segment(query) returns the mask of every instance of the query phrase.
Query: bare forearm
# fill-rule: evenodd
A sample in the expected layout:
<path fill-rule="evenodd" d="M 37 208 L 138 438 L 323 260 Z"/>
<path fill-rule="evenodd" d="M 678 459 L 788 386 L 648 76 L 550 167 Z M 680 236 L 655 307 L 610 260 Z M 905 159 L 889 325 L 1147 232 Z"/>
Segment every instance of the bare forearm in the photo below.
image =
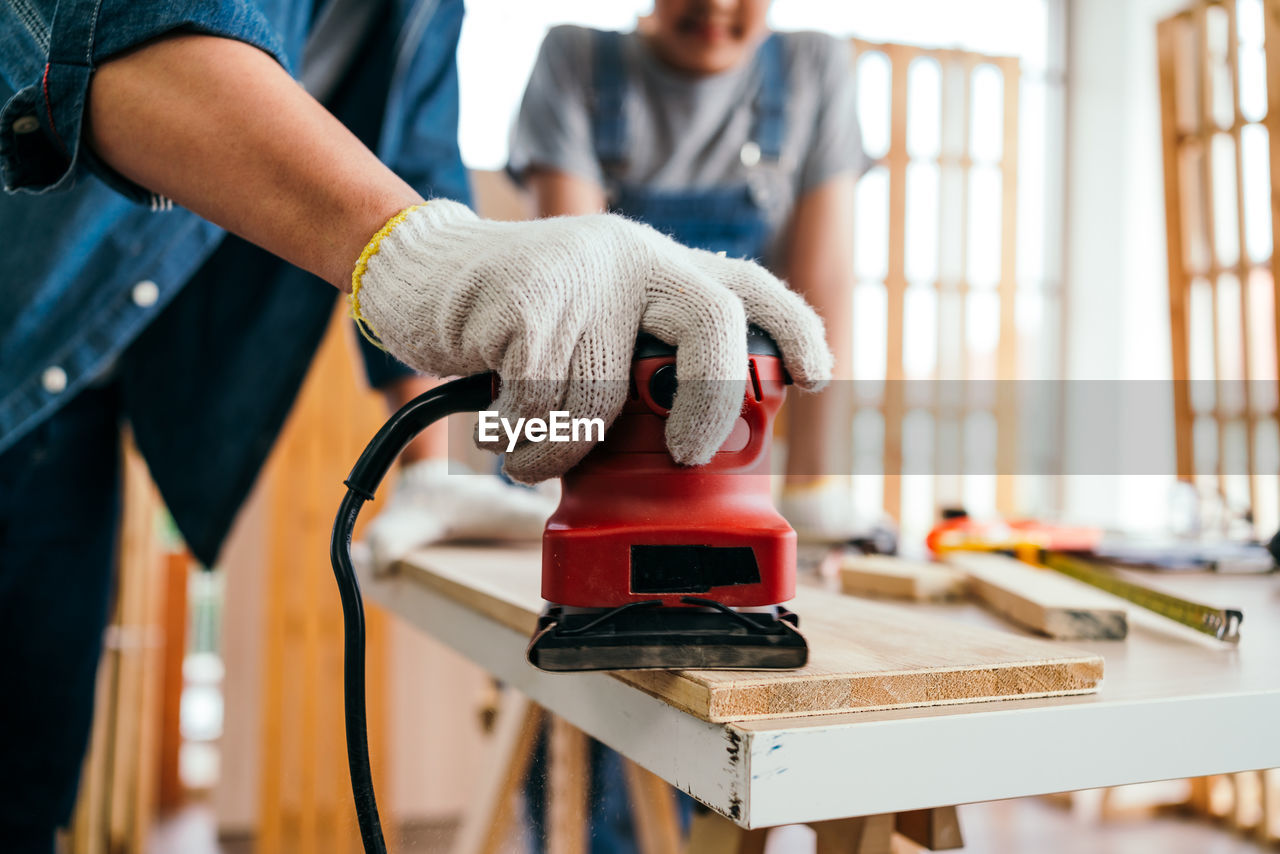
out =
<path fill-rule="evenodd" d="M 837 176 L 799 198 L 792 220 L 787 249 L 789 284 L 809 301 L 825 320 L 827 341 L 836 358 L 833 379 L 838 380 L 818 395 L 796 395 L 788 401 L 798 441 L 791 444 L 787 460 L 787 485 L 802 486 L 843 470 L 844 463 L 839 449 L 848 443 L 849 383 L 838 381 L 851 379 L 853 262 L 850 244 L 853 221 L 853 175 Z"/>
<path fill-rule="evenodd" d="M 422 200 L 417 193 L 387 168 L 339 122 L 303 90 L 270 56 L 243 42 L 207 36 L 181 35 L 165 38 L 108 61 L 96 71 L 89 91 L 87 140 L 100 158 L 123 175 L 345 290 L 355 261 L 368 239 L 393 213 Z"/>
<path fill-rule="evenodd" d="M 835 379 L 851 379 L 853 264 L 851 240 L 853 222 L 854 176 L 850 174 L 835 177 L 809 192 L 798 201 L 792 220 L 787 250 L 788 266 L 786 277 L 792 288 L 804 295 L 824 319 L 829 345 L 836 357 Z"/>
<path fill-rule="evenodd" d="M 535 198 L 537 217 L 592 214 L 606 210 L 606 199 L 604 190 L 598 184 L 566 173 L 552 170 L 537 169 L 530 172 L 527 178 L 527 185 Z"/>

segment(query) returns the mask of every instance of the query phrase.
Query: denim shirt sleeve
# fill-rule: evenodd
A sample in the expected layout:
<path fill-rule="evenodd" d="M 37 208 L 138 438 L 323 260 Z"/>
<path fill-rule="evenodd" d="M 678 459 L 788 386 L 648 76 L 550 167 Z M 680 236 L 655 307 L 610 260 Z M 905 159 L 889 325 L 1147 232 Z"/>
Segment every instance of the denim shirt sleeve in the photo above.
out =
<path fill-rule="evenodd" d="M 464 12 L 462 0 L 397 0 L 394 6 L 398 34 L 390 85 L 377 154 L 388 166 L 425 197 L 443 197 L 471 204 L 470 184 L 458 146 L 459 89 L 456 53 Z"/>
<path fill-rule="evenodd" d="M 12 0 L 0 7 L 0 76 L 5 83 L 0 92 L 13 93 L 0 111 L 0 167 L 5 191 L 38 194 L 70 188 L 87 170 L 132 199 L 158 204 L 159 198 L 119 175 L 93 156 L 81 139 L 88 86 L 94 69 L 110 57 L 164 34 L 179 30 L 233 38 L 258 46 L 288 67 L 281 39 L 253 0 Z"/>

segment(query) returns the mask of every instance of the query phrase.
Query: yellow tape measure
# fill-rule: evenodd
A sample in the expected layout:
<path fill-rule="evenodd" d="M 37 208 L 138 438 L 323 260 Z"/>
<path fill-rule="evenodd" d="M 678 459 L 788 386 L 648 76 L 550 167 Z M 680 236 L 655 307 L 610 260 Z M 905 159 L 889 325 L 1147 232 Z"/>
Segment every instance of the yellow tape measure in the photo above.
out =
<path fill-rule="evenodd" d="M 1243 616 L 1241 610 L 1217 608 L 1197 603 L 1149 588 L 1122 578 L 1117 572 L 1109 567 L 1063 553 L 1041 550 L 1036 559 L 1045 566 L 1120 597 L 1160 615 L 1225 642 L 1239 643 L 1239 629 Z"/>

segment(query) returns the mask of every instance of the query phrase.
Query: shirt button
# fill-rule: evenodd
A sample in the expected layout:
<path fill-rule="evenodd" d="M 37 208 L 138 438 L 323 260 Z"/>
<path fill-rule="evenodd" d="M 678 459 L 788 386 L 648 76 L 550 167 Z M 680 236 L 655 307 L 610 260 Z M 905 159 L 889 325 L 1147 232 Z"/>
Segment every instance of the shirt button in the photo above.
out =
<path fill-rule="evenodd" d="M 25 134 L 35 132 L 39 127 L 39 121 L 35 116 L 31 115 L 18 117 L 13 123 L 12 130 L 17 134 Z"/>
<path fill-rule="evenodd" d="M 65 390 L 68 379 L 65 370 L 58 366 L 52 366 L 45 369 L 42 375 L 41 381 L 45 391 L 51 394 L 58 394 Z"/>
<path fill-rule="evenodd" d="M 761 151 L 759 145 L 753 141 L 747 141 L 742 146 L 740 150 L 740 159 L 742 164 L 747 167 L 752 167 L 759 163 L 761 156 Z"/>
<path fill-rule="evenodd" d="M 150 280 L 144 280 L 137 283 L 133 288 L 131 293 L 132 299 L 136 306 L 144 308 L 152 306 L 157 302 L 159 295 L 159 289 L 157 284 Z"/>

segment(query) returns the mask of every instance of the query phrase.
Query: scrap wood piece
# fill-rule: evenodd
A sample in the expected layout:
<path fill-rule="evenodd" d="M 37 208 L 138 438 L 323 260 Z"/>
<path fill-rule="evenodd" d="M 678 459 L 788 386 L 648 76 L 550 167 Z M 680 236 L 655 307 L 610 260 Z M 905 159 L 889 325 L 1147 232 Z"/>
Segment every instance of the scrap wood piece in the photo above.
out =
<path fill-rule="evenodd" d="M 943 807 L 915 810 L 897 813 L 895 817 L 895 831 L 930 851 L 954 850 L 963 848 L 964 844 L 956 806 Z"/>
<path fill-rule="evenodd" d="M 947 555 L 948 563 L 966 573 L 973 591 L 981 600 L 998 613 L 1028 628 L 1060 640 L 1123 639 L 1127 634 L 1128 619 L 1125 603 L 1113 596 L 1053 571 L 1035 567 L 1010 557 L 976 552 L 954 552 Z"/>
<path fill-rule="evenodd" d="M 714 811 L 695 812 L 691 819 L 687 843 L 684 850 L 687 854 L 763 854 L 770 828 L 744 829 Z"/>
<path fill-rule="evenodd" d="M 895 828 L 893 814 L 874 815 L 817 822 L 810 825 L 815 831 L 815 854 L 892 854 L 893 848 L 892 842 Z"/>
<path fill-rule="evenodd" d="M 965 594 L 967 579 L 964 573 L 947 565 L 880 555 L 846 554 L 840 562 L 841 589 L 847 594 L 881 596 L 920 601 L 941 600 L 961 597 Z"/>
<path fill-rule="evenodd" d="M 910 608 L 865 600 L 803 587 L 787 606 L 800 615 L 800 627 L 810 646 L 810 662 L 803 668 L 791 671 L 623 671 L 613 676 L 701 719 L 716 723 L 745 720 L 949 704 L 999 699 L 1056 696 L 1095 692 L 1103 673 L 1103 658 L 1090 652 L 1070 649 L 1055 643 L 918 613 Z M 439 546 L 413 553 L 396 568 L 402 575 L 525 635 L 531 633 L 543 604 L 540 594 L 540 550 Z"/>

